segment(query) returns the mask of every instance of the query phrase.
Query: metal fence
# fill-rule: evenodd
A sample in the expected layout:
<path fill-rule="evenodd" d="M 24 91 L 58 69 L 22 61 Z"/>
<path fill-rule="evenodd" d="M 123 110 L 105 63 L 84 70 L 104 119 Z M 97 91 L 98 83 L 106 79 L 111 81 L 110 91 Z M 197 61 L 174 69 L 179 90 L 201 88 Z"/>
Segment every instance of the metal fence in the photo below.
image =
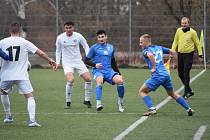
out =
<path fill-rule="evenodd" d="M 76 31 L 82 33 L 87 40 L 90 46 L 96 42 L 96 38 L 95 34 L 98 29 L 105 29 L 108 34 L 108 41 L 116 46 L 116 56 L 119 63 L 137 65 L 143 63 L 141 59 L 141 51 L 138 46 L 139 42 L 139 35 L 146 33 L 151 34 L 153 43 L 161 45 L 170 48 L 172 44 L 174 35 L 177 29 L 180 25 L 180 21 L 181 17 L 186 16 L 190 18 L 191 25 L 197 32 L 200 37 L 201 30 L 204 30 L 207 62 L 210 57 L 210 48 L 207 37 L 210 33 L 209 28 L 210 21 L 207 16 L 210 14 L 210 0 L 130 0 L 43 0 L 1 0 L 0 3 L 0 38 L 8 37 L 8 26 L 12 21 L 16 20 L 22 23 L 25 37 L 40 48 L 46 51 L 54 57 L 56 36 L 63 32 L 63 22 L 70 20 L 76 22 Z M 46 63 L 39 60 L 35 55 L 30 58 L 33 64 L 43 64 Z"/>

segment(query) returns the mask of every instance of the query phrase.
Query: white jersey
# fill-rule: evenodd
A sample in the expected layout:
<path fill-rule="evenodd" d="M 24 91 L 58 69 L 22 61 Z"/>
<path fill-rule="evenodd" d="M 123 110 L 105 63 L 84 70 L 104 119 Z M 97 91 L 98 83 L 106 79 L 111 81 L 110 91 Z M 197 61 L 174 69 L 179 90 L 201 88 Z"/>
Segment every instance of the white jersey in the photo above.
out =
<path fill-rule="evenodd" d="M 10 59 L 10 61 L 8 61 L 2 60 L 1 69 L 1 81 L 20 80 L 29 80 L 28 71 L 27 73 L 28 63 L 28 53 L 32 53 L 34 54 L 37 50 L 38 49 L 34 44 L 27 40 L 23 38 L 19 37 L 9 37 L 0 41 L 0 48 L 9 55 Z"/>
<path fill-rule="evenodd" d="M 64 64 L 68 64 L 73 62 L 74 63 L 80 61 L 81 61 L 82 58 L 79 45 L 81 44 L 85 50 L 86 56 L 89 51 L 89 47 L 86 40 L 80 33 L 74 32 L 73 33 L 71 36 L 67 36 L 66 33 L 67 32 L 64 32 L 57 37 L 56 42 L 56 63 L 59 64 L 62 57 L 62 63 Z"/>

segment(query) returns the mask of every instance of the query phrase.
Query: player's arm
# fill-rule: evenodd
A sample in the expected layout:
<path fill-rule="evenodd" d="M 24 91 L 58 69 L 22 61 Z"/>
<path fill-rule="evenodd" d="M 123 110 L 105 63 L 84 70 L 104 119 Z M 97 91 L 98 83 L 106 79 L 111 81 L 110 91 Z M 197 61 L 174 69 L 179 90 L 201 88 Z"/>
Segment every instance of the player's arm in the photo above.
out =
<path fill-rule="evenodd" d="M 94 67 L 98 69 L 102 67 L 102 64 L 101 63 L 97 63 L 95 64 L 92 60 L 93 57 L 94 59 L 95 55 L 95 50 L 94 46 L 92 46 L 89 51 L 87 55 L 84 60 L 84 62 L 85 64 L 90 66 L 93 67 Z"/>
<path fill-rule="evenodd" d="M 86 57 L 85 56 L 84 62 L 85 64 L 92 67 L 96 67 L 96 64 L 92 62 L 90 58 Z"/>
<path fill-rule="evenodd" d="M 38 51 L 34 52 L 42 58 L 48 61 L 48 62 L 53 68 L 54 70 L 56 66 L 56 62 L 46 54 L 46 53 L 39 49 L 36 50 Z"/>
<path fill-rule="evenodd" d="M 153 74 L 156 70 L 156 64 L 154 56 L 151 52 L 147 52 L 147 56 L 151 62 L 152 66 L 151 71 Z"/>
<path fill-rule="evenodd" d="M 90 58 L 86 57 L 85 56 L 84 62 L 86 65 L 97 68 L 97 69 L 102 67 L 102 64 L 100 63 L 96 63 L 98 64 L 93 63 Z"/>
<path fill-rule="evenodd" d="M 114 71 L 119 73 L 120 76 L 121 74 L 115 60 L 115 58 L 112 58 L 111 63 L 111 65 Z"/>
<path fill-rule="evenodd" d="M 119 73 L 120 76 L 121 74 L 118 67 L 116 62 L 115 59 L 114 54 L 115 52 L 115 48 L 112 54 L 111 65 L 114 71 Z"/>
<path fill-rule="evenodd" d="M 198 37 L 196 32 L 194 32 L 192 36 L 194 43 L 198 51 L 199 61 L 200 62 L 204 61 L 203 60 L 203 53 L 201 45 Z"/>
<path fill-rule="evenodd" d="M 0 48 L 0 56 L 5 60 L 9 60 L 10 59 L 8 55 Z"/>
<path fill-rule="evenodd" d="M 58 67 L 59 67 L 61 59 L 62 52 L 61 49 L 60 39 L 58 37 L 56 40 L 56 54 L 55 52 L 56 58 L 56 65 L 55 69 L 56 71 Z"/>
<path fill-rule="evenodd" d="M 172 46 L 172 48 L 171 49 L 175 51 L 178 45 L 178 28 L 175 34 L 174 40 Z"/>
<path fill-rule="evenodd" d="M 81 35 L 81 39 L 80 42 L 83 47 L 85 51 L 86 57 L 89 51 L 89 46 L 86 39 Z"/>

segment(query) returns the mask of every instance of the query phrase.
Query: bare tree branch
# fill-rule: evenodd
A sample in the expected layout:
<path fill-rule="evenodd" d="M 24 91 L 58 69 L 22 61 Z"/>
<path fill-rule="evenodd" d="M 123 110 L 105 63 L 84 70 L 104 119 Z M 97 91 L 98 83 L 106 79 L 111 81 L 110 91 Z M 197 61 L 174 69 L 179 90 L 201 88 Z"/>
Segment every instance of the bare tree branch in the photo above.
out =
<path fill-rule="evenodd" d="M 165 0 L 165 2 L 168 7 L 170 11 L 170 14 L 174 16 L 175 20 L 179 23 L 180 22 L 180 18 L 175 14 L 172 6 L 168 1 L 169 0 Z"/>

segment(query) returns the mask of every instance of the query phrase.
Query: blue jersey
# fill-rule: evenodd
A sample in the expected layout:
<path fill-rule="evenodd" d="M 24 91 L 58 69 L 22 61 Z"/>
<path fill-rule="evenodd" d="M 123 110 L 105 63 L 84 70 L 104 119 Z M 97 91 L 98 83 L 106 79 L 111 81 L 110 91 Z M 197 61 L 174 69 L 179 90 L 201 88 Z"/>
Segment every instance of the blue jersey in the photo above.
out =
<path fill-rule="evenodd" d="M 163 54 L 169 54 L 170 50 L 170 49 L 162 47 L 163 46 L 151 45 L 149 46 L 143 50 L 143 56 L 145 61 L 148 65 L 149 69 L 153 68 L 152 67 L 152 64 L 148 57 L 147 58 L 147 53 L 152 53 L 155 59 L 156 68 L 155 73 L 160 74 L 168 74 L 168 72 L 164 65 Z"/>
<path fill-rule="evenodd" d="M 96 64 L 99 63 L 103 64 L 102 65 L 102 67 L 98 69 L 94 67 L 92 73 L 94 81 L 98 76 L 102 76 L 104 79 L 104 81 L 106 81 L 111 84 L 114 84 L 112 79 L 114 76 L 114 75 L 118 74 L 118 73 L 114 71 L 112 67 L 111 62 L 114 57 L 114 53 L 115 51 L 113 45 L 105 43 L 105 44 L 96 43 L 91 47 L 87 56 L 86 57 L 90 59 L 91 59 L 92 62 Z"/>
<path fill-rule="evenodd" d="M 171 79 L 169 74 L 164 65 L 163 54 L 167 54 L 171 51 L 167 48 L 166 48 L 159 46 L 153 45 L 151 45 L 144 49 L 143 53 L 144 59 L 147 63 L 150 69 L 152 68 L 152 64 L 148 57 L 147 58 L 147 53 L 152 53 L 155 59 L 156 68 L 155 73 L 154 72 L 150 78 L 146 80 L 145 84 L 146 84 L 149 90 L 150 91 L 154 91 L 161 85 L 168 91 L 173 91 L 173 87 Z"/>
<path fill-rule="evenodd" d="M 101 67 L 100 70 L 106 70 L 104 71 L 112 69 L 111 62 L 111 61 L 114 57 L 114 53 L 115 51 L 113 45 L 107 43 L 103 44 L 97 43 L 95 44 L 91 47 L 87 56 L 87 58 L 91 59 L 92 62 L 96 64 L 99 63 L 103 64 L 102 65 L 102 69 Z M 93 68 L 94 71 L 97 68 Z"/>

